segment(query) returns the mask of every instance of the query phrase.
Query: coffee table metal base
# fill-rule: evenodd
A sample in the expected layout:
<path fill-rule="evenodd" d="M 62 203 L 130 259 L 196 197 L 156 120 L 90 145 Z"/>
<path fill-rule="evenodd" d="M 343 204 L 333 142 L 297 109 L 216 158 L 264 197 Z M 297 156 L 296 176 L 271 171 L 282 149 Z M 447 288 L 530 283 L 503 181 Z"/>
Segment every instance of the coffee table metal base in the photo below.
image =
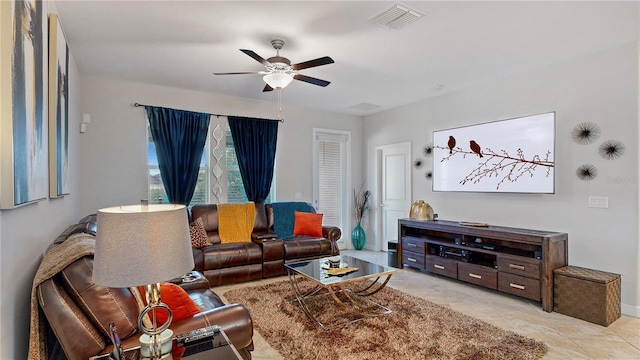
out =
<path fill-rule="evenodd" d="M 392 312 L 392 310 L 367 298 L 378 292 L 385 287 L 392 275 L 392 273 L 378 277 L 373 280 L 367 286 L 367 280 L 372 278 L 363 279 L 357 282 L 339 283 L 321 286 L 317 285 L 308 290 L 303 292 L 299 285 L 298 276 L 297 272 L 290 269 L 288 269 L 289 280 L 296 296 L 296 300 L 300 307 L 307 316 L 325 330 L 336 328 L 367 318 L 387 314 Z M 328 294 L 333 300 L 337 304 L 352 314 L 352 319 L 335 324 L 329 325 L 321 322 L 313 313 L 308 304 L 308 300 L 313 297 L 327 296 Z M 352 288 L 353 285 L 366 285 L 362 288 Z M 341 299 L 340 294 L 344 295 L 345 299 Z M 325 288 L 328 293 L 322 292 Z"/>

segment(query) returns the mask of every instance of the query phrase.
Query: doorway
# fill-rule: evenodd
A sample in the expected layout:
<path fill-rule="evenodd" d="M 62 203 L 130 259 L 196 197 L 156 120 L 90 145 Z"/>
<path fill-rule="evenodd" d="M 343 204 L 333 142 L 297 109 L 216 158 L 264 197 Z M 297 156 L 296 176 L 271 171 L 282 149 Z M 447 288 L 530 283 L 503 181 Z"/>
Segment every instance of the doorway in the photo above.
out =
<path fill-rule="evenodd" d="M 411 204 L 411 142 L 407 142 L 376 147 L 376 152 L 377 160 L 376 164 L 377 190 L 377 199 L 380 199 L 378 205 L 380 210 L 378 214 L 379 233 L 382 234 L 376 248 L 384 251 L 388 251 L 388 242 L 394 240 L 398 240 L 398 219 L 404 218 L 408 217 Z"/>

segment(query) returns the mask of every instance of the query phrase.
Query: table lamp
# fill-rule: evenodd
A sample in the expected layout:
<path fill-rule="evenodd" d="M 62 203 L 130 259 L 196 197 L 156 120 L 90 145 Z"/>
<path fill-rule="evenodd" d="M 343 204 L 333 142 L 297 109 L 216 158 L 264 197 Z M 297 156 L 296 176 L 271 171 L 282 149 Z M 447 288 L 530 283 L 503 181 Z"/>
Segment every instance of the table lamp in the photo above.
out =
<path fill-rule="evenodd" d="M 94 259 L 93 282 L 108 287 L 129 287 L 146 286 L 146 294 L 147 306 L 139 313 L 138 324 L 140 329 L 151 338 L 150 349 L 151 358 L 161 358 L 159 335 L 169 327 L 172 317 L 171 310 L 160 300 L 160 282 L 182 276 L 192 270 L 194 266 L 193 255 L 191 247 L 187 211 L 184 205 L 163 204 L 147 205 L 138 205 L 120 206 L 101 209 L 97 211 L 97 235 Z M 168 320 L 158 328 L 156 317 L 156 308 L 164 308 L 168 313 Z M 143 317 L 150 312 L 152 327 L 147 327 L 143 322 Z"/>

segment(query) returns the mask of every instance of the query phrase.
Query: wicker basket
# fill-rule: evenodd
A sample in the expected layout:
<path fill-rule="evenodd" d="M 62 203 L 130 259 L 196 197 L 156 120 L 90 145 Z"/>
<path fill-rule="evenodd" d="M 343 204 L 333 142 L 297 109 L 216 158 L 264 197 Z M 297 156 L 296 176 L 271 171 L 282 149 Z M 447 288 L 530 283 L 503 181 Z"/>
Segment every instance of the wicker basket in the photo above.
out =
<path fill-rule="evenodd" d="M 554 311 L 580 319 L 604 326 L 608 326 L 621 316 L 620 298 L 621 294 L 621 275 L 574 266 L 567 266 L 554 270 Z"/>

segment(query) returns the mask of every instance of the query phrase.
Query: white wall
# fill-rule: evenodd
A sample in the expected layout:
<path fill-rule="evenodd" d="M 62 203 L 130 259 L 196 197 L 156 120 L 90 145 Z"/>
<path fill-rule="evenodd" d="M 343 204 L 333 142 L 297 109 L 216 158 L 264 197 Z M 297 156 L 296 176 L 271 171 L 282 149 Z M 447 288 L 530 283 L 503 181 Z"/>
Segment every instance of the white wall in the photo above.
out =
<path fill-rule="evenodd" d="M 75 64 L 72 60 L 69 77 L 70 107 L 69 112 L 70 130 L 69 134 L 70 194 L 61 198 L 40 201 L 36 203 L 9 210 L 0 210 L 0 281 L 2 285 L 0 301 L 0 359 L 18 359 L 25 358 L 28 349 L 30 309 L 30 296 L 33 279 L 43 253 L 55 238 L 67 227 L 79 220 L 80 189 L 79 150 L 78 131 L 80 118 L 79 105 L 79 75 Z M 54 12 L 50 7 L 49 13 Z"/>
<path fill-rule="evenodd" d="M 81 135 L 81 160 L 83 172 L 81 188 L 83 213 L 91 213 L 102 207 L 134 203 L 147 198 L 147 176 L 146 121 L 144 108 L 132 106 L 136 102 L 144 104 L 217 114 L 249 116 L 263 118 L 277 118 L 277 104 L 273 103 L 146 84 L 124 82 L 98 77 L 82 77 L 81 86 L 83 90 L 82 112 L 90 114 L 91 120 L 86 133 Z M 279 125 L 277 154 L 276 193 L 278 201 L 293 201 L 295 193 L 300 192 L 304 201 L 311 202 L 313 197 L 312 160 L 312 131 L 313 127 L 351 131 L 352 137 L 352 164 L 358 164 L 354 171 L 354 183 L 360 183 L 362 176 L 362 117 L 299 108 L 284 104 L 283 109 L 284 122 Z"/>
<path fill-rule="evenodd" d="M 640 317 L 638 240 L 638 45 L 634 43 L 599 54 L 485 84 L 374 115 L 365 117 L 364 130 L 368 179 L 375 179 L 375 146 L 412 141 L 413 158 L 424 158 L 421 149 L 432 141 L 432 131 L 552 111 L 556 111 L 556 189 L 553 195 L 459 193 L 431 192 L 431 183 L 424 175 L 434 159 L 427 159 L 426 166 L 413 170 L 413 200 L 422 199 L 431 204 L 441 219 L 475 221 L 499 225 L 565 232 L 569 234 L 569 264 L 622 274 L 622 293 L 623 313 Z M 586 121 L 597 123 L 602 129 L 602 135 L 597 144 L 586 146 L 576 144 L 571 137 L 573 126 Z M 618 139 L 626 145 L 626 153 L 619 160 L 605 160 L 598 155 L 597 146 L 606 139 Z M 591 163 L 599 169 L 599 177 L 591 182 L 578 180 L 575 170 L 583 163 Z M 587 208 L 587 197 L 591 196 L 609 196 L 609 209 Z"/>

